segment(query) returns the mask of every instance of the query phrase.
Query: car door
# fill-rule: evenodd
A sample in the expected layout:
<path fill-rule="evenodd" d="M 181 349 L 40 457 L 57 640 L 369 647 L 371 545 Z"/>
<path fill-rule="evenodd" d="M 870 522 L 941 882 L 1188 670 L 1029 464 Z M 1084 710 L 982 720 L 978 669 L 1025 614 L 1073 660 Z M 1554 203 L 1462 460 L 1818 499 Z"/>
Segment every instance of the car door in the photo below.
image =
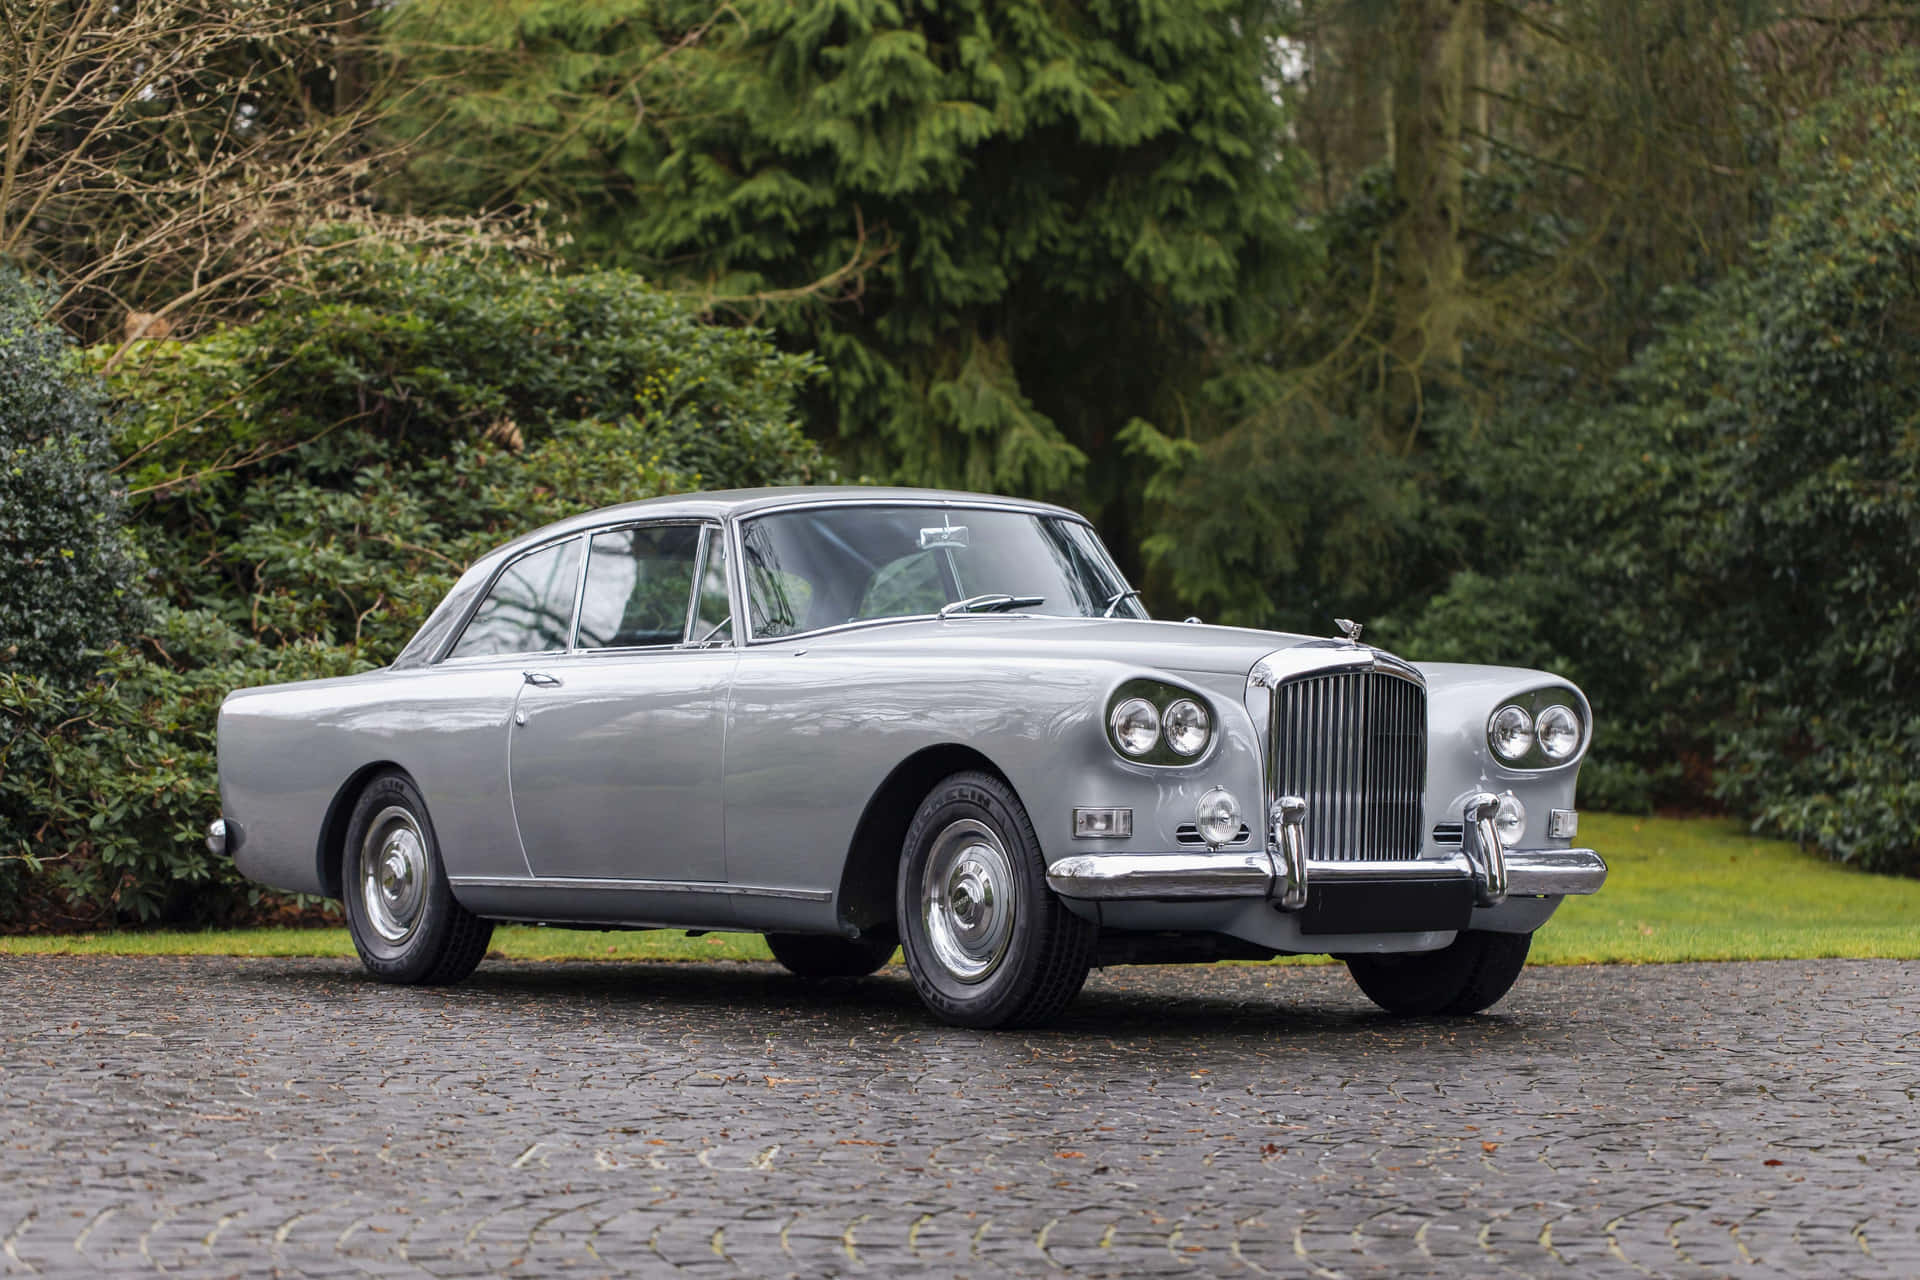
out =
<path fill-rule="evenodd" d="M 499 568 L 446 654 L 434 664 L 391 674 L 383 697 L 384 717 L 363 716 L 362 732 L 389 739 L 392 758 L 405 763 L 427 800 L 449 876 L 460 889 L 465 879 L 521 879 L 530 873 L 512 818 L 507 746 L 512 714 L 528 665 L 558 658 L 568 647 L 584 545 L 582 537 L 572 536 L 524 551 Z"/>
<path fill-rule="evenodd" d="M 717 525 L 685 521 L 641 523 L 597 531 L 589 539 L 573 646 L 566 655 L 527 665 L 513 718 L 510 757 L 511 790 L 519 835 L 535 877 L 721 885 L 726 880 L 722 768 L 725 702 L 737 655 L 733 645 L 723 538 Z"/>

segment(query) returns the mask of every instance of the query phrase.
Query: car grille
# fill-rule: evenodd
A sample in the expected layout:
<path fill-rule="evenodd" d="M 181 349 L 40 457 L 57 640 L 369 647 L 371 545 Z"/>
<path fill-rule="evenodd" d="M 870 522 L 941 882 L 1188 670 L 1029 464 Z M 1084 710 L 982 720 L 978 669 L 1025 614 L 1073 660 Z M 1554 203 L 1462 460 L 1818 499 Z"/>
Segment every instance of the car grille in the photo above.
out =
<path fill-rule="evenodd" d="M 1382 670 L 1363 670 L 1302 676 L 1279 684 L 1273 691 L 1272 722 L 1274 795 L 1298 795 L 1307 802 L 1305 831 L 1308 856 L 1316 860 L 1373 861 L 1416 858 L 1421 851 L 1426 759 L 1426 693 L 1419 683 Z"/>

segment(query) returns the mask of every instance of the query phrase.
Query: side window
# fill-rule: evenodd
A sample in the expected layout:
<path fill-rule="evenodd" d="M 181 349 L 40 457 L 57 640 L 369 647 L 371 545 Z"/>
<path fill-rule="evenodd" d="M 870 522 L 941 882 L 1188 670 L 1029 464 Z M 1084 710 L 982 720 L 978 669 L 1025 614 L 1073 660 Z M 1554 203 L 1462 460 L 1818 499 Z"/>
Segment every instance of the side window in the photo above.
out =
<path fill-rule="evenodd" d="M 698 643 L 731 643 L 733 631 L 727 582 L 727 561 L 726 540 L 722 530 L 714 528 L 709 531 L 691 640 Z"/>
<path fill-rule="evenodd" d="M 459 658 L 499 654 L 530 653 L 565 649 L 572 617 L 582 540 L 575 538 L 530 553 L 513 562 L 501 573 L 467 625 L 448 657 Z"/>
<path fill-rule="evenodd" d="M 580 616 L 578 646 L 583 649 L 674 646 L 685 639 L 701 533 L 701 526 L 684 524 L 633 527 L 596 534 L 592 537 Z"/>

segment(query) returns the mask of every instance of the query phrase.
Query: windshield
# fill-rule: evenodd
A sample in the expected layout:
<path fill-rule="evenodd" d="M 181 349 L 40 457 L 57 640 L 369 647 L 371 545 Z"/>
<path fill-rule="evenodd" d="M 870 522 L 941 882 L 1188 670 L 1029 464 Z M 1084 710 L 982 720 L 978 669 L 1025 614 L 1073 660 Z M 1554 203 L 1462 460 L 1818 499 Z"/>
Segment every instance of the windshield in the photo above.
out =
<path fill-rule="evenodd" d="M 749 519 L 742 528 L 751 633 L 756 638 L 778 637 L 874 619 L 965 613 L 1014 611 L 1061 616 L 1143 618 L 1147 617 L 1090 527 L 1076 520 L 1007 511 L 905 506 L 862 506 L 801 510 Z"/>

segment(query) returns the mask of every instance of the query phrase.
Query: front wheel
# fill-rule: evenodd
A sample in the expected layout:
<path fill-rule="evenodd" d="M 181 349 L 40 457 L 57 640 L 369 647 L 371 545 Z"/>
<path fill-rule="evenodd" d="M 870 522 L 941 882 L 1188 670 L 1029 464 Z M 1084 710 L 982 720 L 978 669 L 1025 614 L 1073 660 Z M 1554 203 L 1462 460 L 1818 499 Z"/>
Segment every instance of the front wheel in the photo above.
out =
<path fill-rule="evenodd" d="M 1348 956 L 1345 960 L 1353 977 L 1368 998 L 1390 1013 L 1415 1016 L 1474 1014 L 1490 1007 L 1506 996 L 1523 969 L 1530 948 L 1531 934 L 1462 930 L 1450 946 L 1435 952 Z"/>
<path fill-rule="evenodd" d="M 924 1004 L 942 1020 L 972 1028 L 1038 1024 L 1054 1018 L 1081 989 L 1091 965 L 1098 928 L 1070 912 L 1046 885 L 1044 859 L 1029 817 L 1012 789 L 992 775 L 972 771 L 947 778 L 922 802 L 906 835 L 896 886 L 897 921 L 908 972 Z"/>
<path fill-rule="evenodd" d="M 885 965 L 896 948 L 890 937 L 849 939 L 822 935 L 767 933 L 764 937 L 774 959 L 795 976 L 805 979 L 853 978 L 869 976 Z"/>
<path fill-rule="evenodd" d="M 400 984 L 450 984 L 468 977 L 484 956 L 492 934 L 492 923 L 474 916 L 453 899 L 424 800 L 411 779 L 397 771 L 376 776 L 360 794 L 349 823 L 341 880 L 351 937 L 366 969 L 382 981 Z"/>

